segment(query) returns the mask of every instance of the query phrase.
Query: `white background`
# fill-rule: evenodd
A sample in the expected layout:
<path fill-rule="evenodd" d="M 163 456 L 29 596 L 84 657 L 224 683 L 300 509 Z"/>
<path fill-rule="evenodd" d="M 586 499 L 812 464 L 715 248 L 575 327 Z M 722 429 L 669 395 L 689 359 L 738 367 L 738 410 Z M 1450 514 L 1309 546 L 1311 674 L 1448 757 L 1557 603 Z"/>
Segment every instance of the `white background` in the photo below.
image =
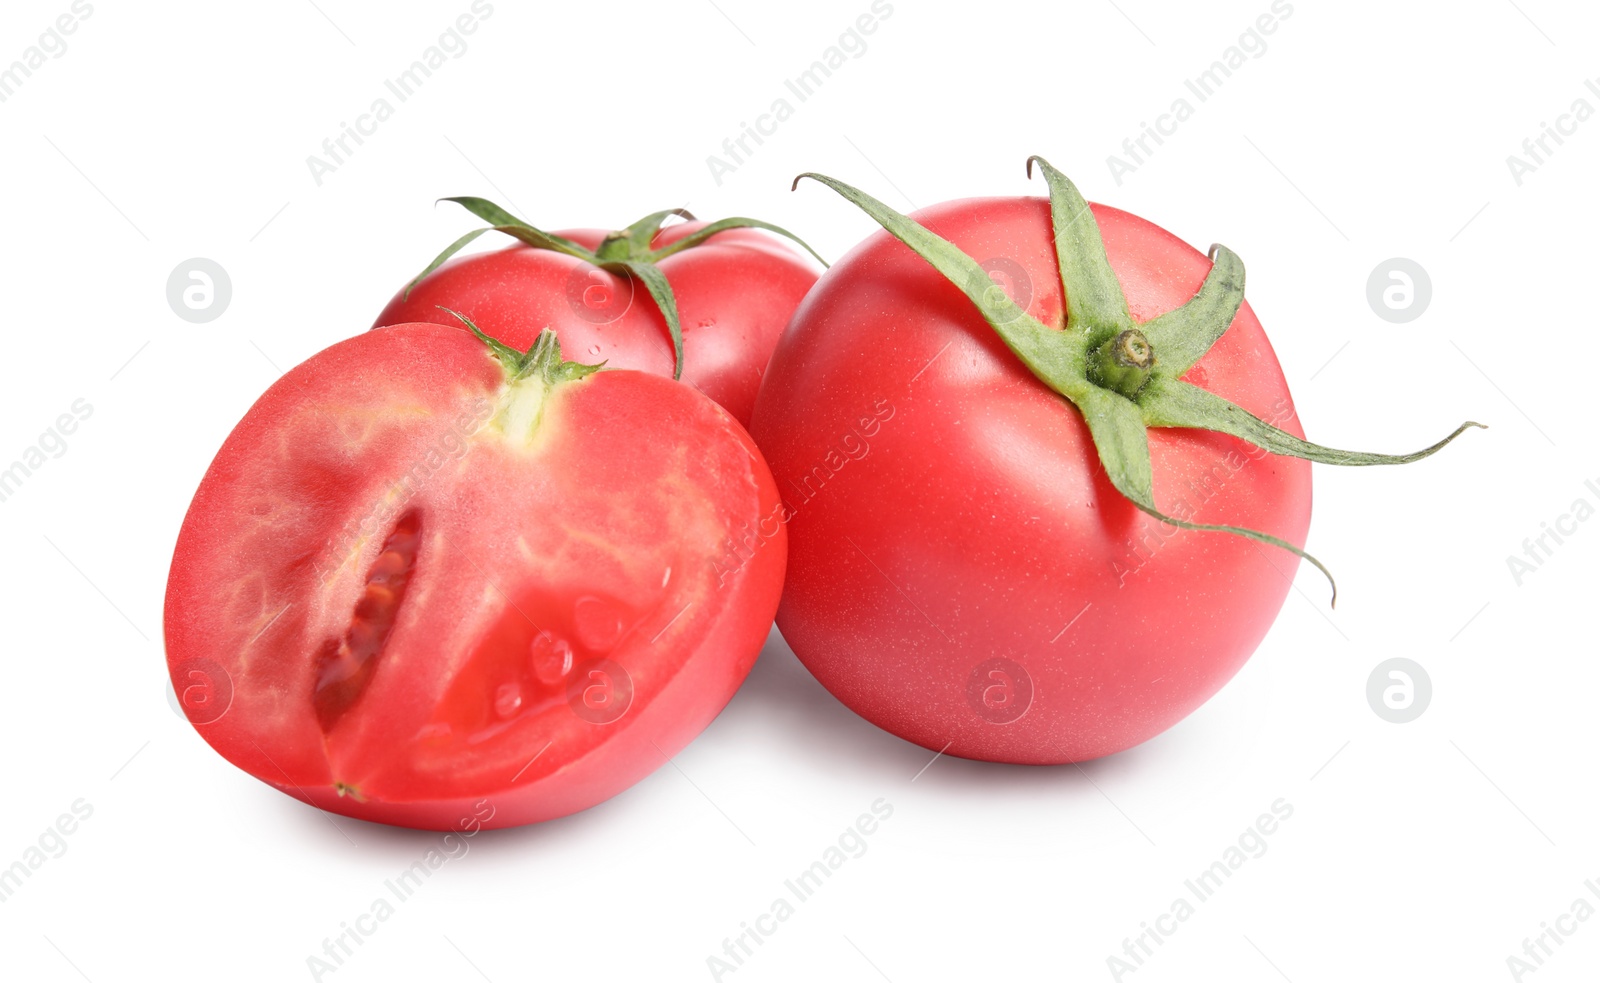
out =
<path fill-rule="evenodd" d="M 728 980 L 1113 979 L 1107 963 L 1278 798 L 1294 816 L 1132 975 L 1134 981 L 1500 980 L 1517 977 L 1507 962 L 1598 880 L 1594 608 L 1600 521 L 1587 522 L 1519 585 L 1506 561 L 1600 483 L 1594 428 L 1596 170 L 1600 119 L 1587 121 L 1518 185 L 1506 161 L 1581 96 L 1600 69 L 1594 7 L 1546 0 L 1397 3 L 1297 1 L 1265 46 L 1202 105 L 1185 88 L 1269 8 L 1268 0 L 935 4 L 898 0 L 866 45 L 719 186 L 706 163 L 868 9 L 868 1 L 495 5 L 469 43 L 319 186 L 305 163 L 469 7 L 468 1 L 119 4 L 97 0 L 66 47 L 0 104 L 0 276 L 5 284 L 0 465 L 19 457 L 79 397 L 94 414 L 0 509 L 5 620 L 0 867 L 17 859 L 78 798 L 94 813 L 0 908 L 0 955 L 8 979 L 289 980 L 439 837 L 329 818 L 224 763 L 169 706 L 160 633 L 166 564 L 188 499 L 225 434 L 280 371 L 366 326 L 395 288 L 474 221 L 434 197 L 481 193 L 546 228 L 622 224 L 659 207 L 764 217 L 835 257 L 875 227 L 820 186 L 788 187 L 802 169 L 837 175 L 904 209 L 966 195 L 1043 193 L 1022 167 L 1037 152 L 1074 177 L 1087 196 L 1149 217 L 1199 247 L 1226 241 L 1249 264 L 1251 301 L 1271 335 L 1313 440 L 1376 450 L 1411 450 L 1471 417 L 1493 425 L 1406 469 L 1318 469 L 1311 546 L 1342 578 L 1338 611 L 1308 567 L 1253 661 L 1206 707 L 1148 745 L 1081 767 L 1026 769 L 939 758 L 866 725 L 816 685 L 776 636 L 730 708 L 672 764 L 613 801 L 562 821 L 475 838 L 326 980 L 709 980 L 711 957 L 880 797 L 893 817 Z M 232 275 L 232 305 L 209 325 L 180 321 L 164 296 L 168 274 L 191 256 L 214 259 Z M 1367 676 L 1390 657 L 1415 659 L 1433 680 L 1432 704 L 1414 723 L 1387 723 L 1367 704 Z M 1369 273 L 1399 255 L 1431 274 L 1432 304 L 1406 325 L 1380 320 L 1365 298 Z M 1119 186 L 1105 160 L 1181 96 L 1195 113 Z M 24 53 L 69 1 L 9 0 L 0 11 L 0 66 Z M 1529 979 L 1592 980 L 1600 969 L 1600 916 L 1581 924 Z"/>

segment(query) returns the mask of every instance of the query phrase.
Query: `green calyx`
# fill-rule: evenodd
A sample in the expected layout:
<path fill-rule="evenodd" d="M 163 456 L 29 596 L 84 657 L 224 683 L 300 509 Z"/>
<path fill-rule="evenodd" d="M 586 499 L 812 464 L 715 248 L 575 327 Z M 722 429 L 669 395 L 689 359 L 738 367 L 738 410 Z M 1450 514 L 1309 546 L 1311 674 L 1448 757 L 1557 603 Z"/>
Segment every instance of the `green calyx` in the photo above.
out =
<path fill-rule="evenodd" d="M 469 317 L 448 308 L 438 308 L 460 320 L 489 350 L 506 371 L 508 386 L 534 379 L 546 386 L 582 379 L 600 370 L 605 364 L 585 364 L 563 360 L 559 341 L 554 330 L 547 328 L 541 331 L 534 343 L 527 352 L 520 352 L 483 332 Z"/>
<path fill-rule="evenodd" d="M 962 290 L 1005 343 L 1042 382 L 1076 406 L 1086 422 L 1102 464 L 1116 489 L 1138 508 L 1161 521 L 1182 529 L 1225 532 L 1283 548 L 1306 559 L 1328 578 L 1336 603 L 1338 589 L 1326 565 L 1293 544 L 1264 532 L 1233 526 L 1193 523 L 1160 512 L 1154 500 L 1147 429 L 1153 427 L 1204 429 L 1229 434 L 1276 454 L 1341 465 L 1405 464 L 1434 454 L 1467 429 L 1484 425 L 1469 421 L 1433 445 L 1410 454 L 1394 455 L 1337 450 L 1306 442 L 1255 417 L 1246 410 L 1181 378 L 1227 330 L 1244 298 L 1245 275 L 1242 260 L 1224 246 L 1214 244 L 1209 253 L 1213 265 L 1195 296 L 1181 307 L 1141 324 L 1133 320 L 1120 284 L 1110 266 L 1095 218 L 1075 186 L 1039 156 L 1028 158 L 1028 174 L 1037 162 L 1048 184 L 1055 245 L 1066 306 L 1065 330 L 1048 327 L 1022 310 L 998 288 L 980 264 L 920 224 L 849 185 L 813 172 L 799 175 L 820 182 L 855 204 Z"/>
<path fill-rule="evenodd" d="M 527 352 L 520 352 L 488 335 L 462 313 L 440 307 L 458 319 L 483 343 L 505 371 L 505 380 L 497 395 L 489 426 L 510 441 L 525 447 L 532 446 L 535 442 L 549 397 L 562 384 L 583 379 L 600 370 L 604 364 L 584 364 L 562 360 L 559 340 L 552 329 L 543 329 Z"/>
<path fill-rule="evenodd" d="M 455 202 L 490 225 L 457 238 L 406 286 L 405 295 L 420 281 L 485 232 L 505 233 L 532 247 L 561 253 L 583 260 L 616 275 L 630 276 L 643 284 L 667 322 L 674 350 L 674 379 L 681 378 L 683 366 L 682 330 L 675 298 L 671 286 L 657 264 L 671 255 L 700 245 L 721 231 L 738 228 L 759 228 L 787 237 L 801 246 L 826 267 L 826 262 L 805 242 L 783 228 L 756 219 L 737 217 L 716 221 L 668 245 L 653 249 L 652 244 L 666 219 L 674 216 L 694 221 L 694 216 L 681 208 L 655 212 L 625 228 L 608 235 L 594 251 L 562 236 L 538 230 L 489 200 L 475 197 L 452 197 L 439 200 Z"/>

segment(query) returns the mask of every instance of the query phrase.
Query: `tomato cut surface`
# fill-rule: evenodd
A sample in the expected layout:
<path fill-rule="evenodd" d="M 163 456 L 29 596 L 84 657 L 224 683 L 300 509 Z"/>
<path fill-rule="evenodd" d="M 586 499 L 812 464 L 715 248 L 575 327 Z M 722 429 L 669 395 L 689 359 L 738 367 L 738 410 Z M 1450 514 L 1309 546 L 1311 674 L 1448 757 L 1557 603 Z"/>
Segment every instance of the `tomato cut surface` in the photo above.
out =
<path fill-rule="evenodd" d="M 460 327 L 405 323 L 339 343 L 300 365 L 269 389 L 230 435 L 199 487 L 180 533 L 168 586 L 165 625 L 168 660 L 180 693 L 199 675 L 232 696 L 226 707 L 185 705 L 203 737 L 234 764 L 292 795 L 338 813 L 397 824 L 446 829 L 492 810 L 491 827 L 566 815 L 612 796 L 651 772 L 701 731 L 727 702 L 761 650 L 781 588 L 785 546 L 782 535 L 730 563 L 731 544 L 777 505 L 776 489 L 753 443 L 728 413 L 689 387 L 644 372 L 608 371 L 554 384 L 537 376 L 513 380 L 481 341 Z"/>

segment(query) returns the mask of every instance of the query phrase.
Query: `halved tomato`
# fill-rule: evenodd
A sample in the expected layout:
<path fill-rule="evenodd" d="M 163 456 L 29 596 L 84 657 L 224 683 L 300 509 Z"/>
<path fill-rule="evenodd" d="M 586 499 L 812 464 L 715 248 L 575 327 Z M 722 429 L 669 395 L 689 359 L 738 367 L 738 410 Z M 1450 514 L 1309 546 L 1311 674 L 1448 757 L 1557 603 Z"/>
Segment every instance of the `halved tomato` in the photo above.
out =
<path fill-rule="evenodd" d="M 689 387 L 657 375 L 564 363 L 552 333 L 523 354 L 459 328 L 405 323 L 338 343 L 294 369 L 267 391 L 230 435 L 199 486 L 178 538 L 166 598 L 165 631 L 170 671 L 187 713 L 201 735 L 229 761 L 292 796 L 344 815 L 421 828 L 514 825 L 564 815 L 607 799 L 656 769 L 701 731 L 728 701 L 758 656 L 778 603 L 785 558 L 784 534 L 749 537 L 778 504 L 774 482 L 750 439 L 727 411 Z"/>

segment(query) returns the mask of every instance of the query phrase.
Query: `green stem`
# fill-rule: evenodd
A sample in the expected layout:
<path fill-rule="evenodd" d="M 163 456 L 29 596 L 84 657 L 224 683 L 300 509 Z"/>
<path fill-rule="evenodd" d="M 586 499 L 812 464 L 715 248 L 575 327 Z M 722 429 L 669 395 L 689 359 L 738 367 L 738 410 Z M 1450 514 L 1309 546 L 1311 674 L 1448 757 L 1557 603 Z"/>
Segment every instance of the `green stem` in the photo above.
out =
<path fill-rule="evenodd" d="M 605 238 L 594 251 L 597 265 L 626 261 L 633 258 L 632 245 L 625 232 L 612 232 Z"/>
<path fill-rule="evenodd" d="M 1130 399 L 1134 398 L 1147 382 L 1155 363 L 1155 356 L 1148 338 L 1137 327 L 1124 330 L 1095 349 L 1089 356 L 1089 378 L 1096 384 Z"/>

